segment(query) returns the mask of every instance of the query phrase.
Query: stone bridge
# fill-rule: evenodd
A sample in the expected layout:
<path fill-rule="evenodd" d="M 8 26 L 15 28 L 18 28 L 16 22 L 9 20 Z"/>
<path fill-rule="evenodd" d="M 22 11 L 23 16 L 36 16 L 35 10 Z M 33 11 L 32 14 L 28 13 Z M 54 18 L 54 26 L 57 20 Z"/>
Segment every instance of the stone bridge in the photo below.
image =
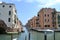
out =
<path fill-rule="evenodd" d="M 0 34 L 6 33 L 7 27 L 7 26 L 3 20 L 0 20 Z"/>
<path fill-rule="evenodd" d="M 7 32 L 16 32 L 20 29 L 15 28 L 17 29 L 15 29 L 8 27 L 7 26 L 3 20 L 0 20 L 0 34 L 5 34 Z"/>

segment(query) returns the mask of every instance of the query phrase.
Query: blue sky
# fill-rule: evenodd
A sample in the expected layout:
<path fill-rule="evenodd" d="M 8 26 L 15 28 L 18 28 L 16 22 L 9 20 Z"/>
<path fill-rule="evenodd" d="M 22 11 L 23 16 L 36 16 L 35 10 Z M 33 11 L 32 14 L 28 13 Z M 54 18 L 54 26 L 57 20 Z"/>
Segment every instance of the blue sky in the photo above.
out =
<path fill-rule="evenodd" d="M 50 8 L 56 8 L 57 11 L 60 11 L 60 0 L 0 0 L 1 1 L 3 1 L 9 3 L 14 3 L 16 7 L 17 11 L 17 15 L 20 21 L 25 25 L 28 21 L 28 20 L 34 16 L 36 16 L 37 15 L 39 10 L 42 8 L 47 8 L 45 7 Z"/>

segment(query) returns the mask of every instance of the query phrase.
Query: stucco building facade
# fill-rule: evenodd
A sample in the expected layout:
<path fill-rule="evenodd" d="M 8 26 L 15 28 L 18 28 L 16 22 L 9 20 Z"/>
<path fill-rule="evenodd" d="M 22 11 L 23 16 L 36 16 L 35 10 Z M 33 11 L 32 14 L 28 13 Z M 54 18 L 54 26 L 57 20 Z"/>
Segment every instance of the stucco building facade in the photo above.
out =
<path fill-rule="evenodd" d="M 12 29 L 16 29 L 21 28 L 20 27 L 19 23 L 20 25 L 17 15 L 17 13 L 15 5 L 13 3 L 9 3 L 1 2 L 0 5 L 0 20 L 4 21 L 4 22 L 7 26 L 7 27 Z M 16 31 L 17 31 L 18 30 L 16 30 Z"/>
<path fill-rule="evenodd" d="M 54 8 L 43 8 L 40 10 L 39 11 L 36 17 L 34 18 L 36 19 L 32 18 L 27 22 L 26 27 L 28 24 L 28 27 L 32 27 L 31 26 L 34 28 L 37 27 L 35 28 L 47 29 L 52 29 L 59 28 L 60 24 L 60 12 L 56 11 L 56 9 Z M 37 25 L 35 26 L 31 25 L 31 23 L 32 21 L 33 23 L 32 24 Z M 34 20 L 36 21 L 33 21 Z"/>

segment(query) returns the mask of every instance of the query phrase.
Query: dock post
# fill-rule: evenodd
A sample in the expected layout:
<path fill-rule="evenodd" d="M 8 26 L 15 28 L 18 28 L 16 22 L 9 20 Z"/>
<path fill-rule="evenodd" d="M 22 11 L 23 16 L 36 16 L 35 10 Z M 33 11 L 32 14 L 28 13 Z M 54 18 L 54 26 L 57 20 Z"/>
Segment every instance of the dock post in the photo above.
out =
<path fill-rule="evenodd" d="M 47 40 L 47 35 L 44 35 L 45 39 L 46 40 Z"/>
<path fill-rule="evenodd" d="M 27 40 L 27 36 L 25 36 L 25 40 Z"/>
<path fill-rule="evenodd" d="M 11 34 L 11 40 L 13 40 L 13 34 Z"/>
<path fill-rule="evenodd" d="M 47 40 L 47 32 L 45 32 L 44 39 L 45 40 Z"/>
<path fill-rule="evenodd" d="M 54 32 L 54 40 L 55 40 L 55 30 Z"/>
<path fill-rule="evenodd" d="M 30 40 L 30 31 L 29 33 L 29 40 Z"/>

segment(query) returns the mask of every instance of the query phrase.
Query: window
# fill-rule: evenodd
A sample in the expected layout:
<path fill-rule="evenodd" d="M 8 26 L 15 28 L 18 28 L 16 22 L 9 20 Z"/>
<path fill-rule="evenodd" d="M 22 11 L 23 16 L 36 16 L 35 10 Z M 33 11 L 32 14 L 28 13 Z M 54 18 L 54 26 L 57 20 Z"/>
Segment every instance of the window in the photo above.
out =
<path fill-rule="evenodd" d="M 60 25 L 59 26 L 60 28 Z"/>
<path fill-rule="evenodd" d="M 46 23 L 46 18 L 45 21 Z"/>
<path fill-rule="evenodd" d="M 44 26 L 47 27 L 47 25 Z"/>
<path fill-rule="evenodd" d="M 9 15 L 11 15 L 11 11 L 9 11 Z"/>
<path fill-rule="evenodd" d="M 1 6 L 4 7 L 5 7 L 5 5 Z"/>
<path fill-rule="evenodd" d="M 8 22 L 12 21 L 10 20 L 12 19 L 8 18 Z"/>
<path fill-rule="evenodd" d="M 41 27 L 40 24 L 39 27 Z"/>
<path fill-rule="evenodd" d="M 36 24 L 39 24 L 39 22 L 36 22 Z"/>
<path fill-rule="evenodd" d="M 13 6 L 10 5 L 9 7 L 11 8 Z"/>
<path fill-rule="evenodd" d="M 49 13 L 48 16 L 49 18 Z"/>
<path fill-rule="evenodd" d="M 16 13 L 17 13 L 16 9 L 15 12 Z"/>
<path fill-rule="evenodd" d="M 39 18 L 39 13 L 38 16 Z"/>
<path fill-rule="evenodd" d="M 54 15 L 51 16 L 54 18 Z"/>
<path fill-rule="evenodd" d="M 49 23 L 49 18 L 48 21 Z"/>
<path fill-rule="evenodd" d="M 50 25 L 47 26 L 50 27 Z"/>
<path fill-rule="evenodd" d="M 50 25 L 45 25 L 45 27 L 50 27 Z"/>
<path fill-rule="evenodd" d="M 16 20 L 14 20 L 14 23 L 16 23 Z"/>
<path fill-rule="evenodd" d="M 54 25 L 53 26 L 54 28 Z"/>
<path fill-rule="evenodd" d="M 36 21 L 40 20 L 38 19 L 37 17 Z"/>
<path fill-rule="evenodd" d="M 46 18 L 46 13 L 45 16 Z"/>

